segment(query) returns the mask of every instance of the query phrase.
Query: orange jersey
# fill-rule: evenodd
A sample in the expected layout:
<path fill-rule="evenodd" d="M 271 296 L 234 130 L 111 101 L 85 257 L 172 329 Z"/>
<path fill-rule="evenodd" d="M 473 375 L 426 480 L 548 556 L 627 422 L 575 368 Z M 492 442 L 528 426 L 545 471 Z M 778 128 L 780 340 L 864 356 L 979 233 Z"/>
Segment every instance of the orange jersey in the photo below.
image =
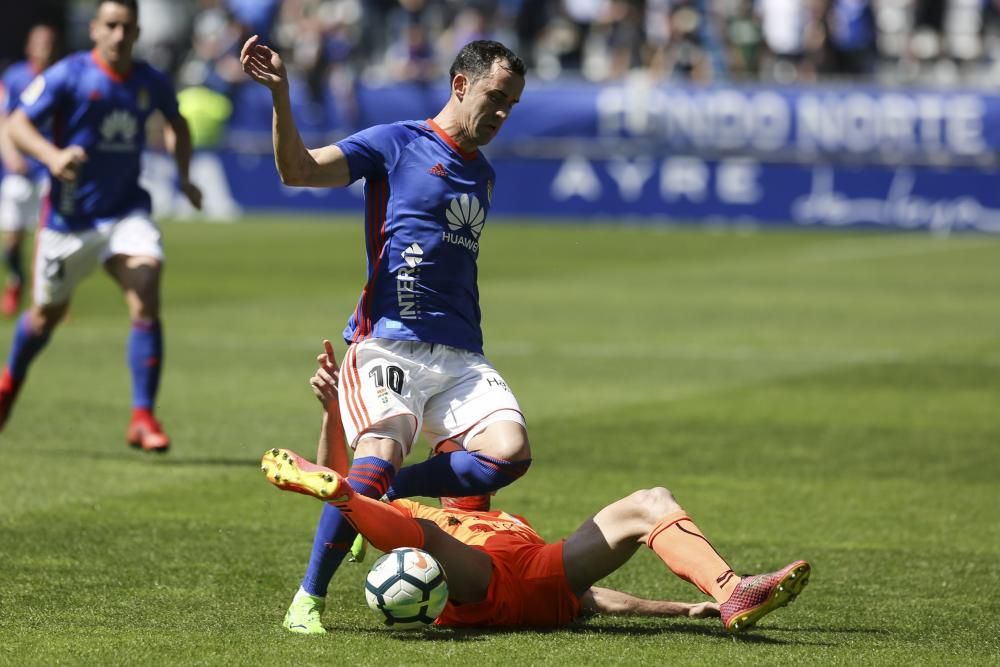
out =
<path fill-rule="evenodd" d="M 479 602 L 456 605 L 450 601 L 436 621 L 438 625 L 450 627 L 558 627 L 572 622 L 579 614 L 581 606 L 579 599 L 570 588 L 563 564 L 563 542 L 547 544 L 525 520 L 501 511 L 477 512 L 438 509 L 407 500 L 397 500 L 391 504 L 409 517 L 432 520 L 443 530 L 462 542 L 487 553 L 493 562 L 493 570 L 486 598 Z"/>
<path fill-rule="evenodd" d="M 508 535 L 528 543 L 545 544 L 545 540 L 523 519 L 501 511 L 467 511 L 435 508 L 408 500 L 397 500 L 391 504 L 410 517 L 434 521 L 440 528 L 462 542 L 471 546 L 483 546 L 487 540 L 495 535 Z"/>

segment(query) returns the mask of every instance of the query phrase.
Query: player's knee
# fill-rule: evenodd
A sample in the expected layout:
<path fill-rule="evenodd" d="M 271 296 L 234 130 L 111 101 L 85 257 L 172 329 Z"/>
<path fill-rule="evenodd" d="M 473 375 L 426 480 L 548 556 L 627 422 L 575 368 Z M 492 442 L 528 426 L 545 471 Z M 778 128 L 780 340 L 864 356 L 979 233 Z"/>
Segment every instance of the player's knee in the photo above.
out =
<path fill-rule="evenodd" d="M 467 448 L 471 451 L 477 451 L 489 456 L 514 462 L 527 460 L 531 458 L 531 451 L 526 429 L 519 423 L 512 421 L 505 420 L 492 423 L 487 426 L 479 433 L 470 439 Z"/>
<path fill-rule="evenodd" d="M 52 331 L 64 317 L 68 309 L 68 303 L 66 304 L 51 304 L 36 306 L 31 309 L 29 317 L 32 329 L 40 333 L 47 333 Z"/>
<path fill-rule="evenodd" d="M 645 513 L 657 520 L 665 515 L 678 510 L 680 507 L 669 490 L 663 487 L 655 487 L 635 492 L 632 497 L 636 505 Z"/>

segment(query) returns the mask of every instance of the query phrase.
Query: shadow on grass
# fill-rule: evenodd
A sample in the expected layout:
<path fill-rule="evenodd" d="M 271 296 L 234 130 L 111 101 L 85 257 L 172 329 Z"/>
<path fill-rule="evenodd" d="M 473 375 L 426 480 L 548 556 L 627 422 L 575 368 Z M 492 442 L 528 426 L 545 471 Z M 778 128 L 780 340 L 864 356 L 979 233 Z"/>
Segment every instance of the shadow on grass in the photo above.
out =
<path fill-rule="evenodd" d="M 124 447 L 119 451 L 113 452 L 82 449 L 60 449 L 38 448 L 34 451 L 41 453 L 55 455 L 62 458 L 71 458 L 95 460 L 129 462 L 141 461 L 153 465 L 173 467 L 196 466 L 247 467 L 260 467 L 259 459 L 244 457 L 207 457 L 203 458 L 183 456 L 176 456 L 170 453 L 145 452 Z"/>
<path fill-rule="evenodd" d="M 868 629 L 845 629 L 831 630 L 825 629 L 775 628 L 771 627 L 736 635 L 728 633 L 720 627 L 699 627 L 692 625 L 664 625 L 660 627 L 625 625 L 599 625 L 576 624 L 564 627 L 549 629 L 513 629 L 505 628 L 487 629 L 454 629 L 436 628 L 425 631 L 401 631 L 389 629 L 367 631 L 381 638 L 387 638 L 402 642 L 475 642 L 506 634 L 528 635 L 583 634 L 627 637 L 632 636 L 693 635 L 714 639 L 754 644 L 812 646 L 835 646 L 837 642 L 826 642 L 813 639 L 775 638 L 761 633 L 777 630 L 788 632 L 853 632 L 864 633 L 881 631 Z M 326 626 L 329 631 L 357 632 L 357 628 Z"/>

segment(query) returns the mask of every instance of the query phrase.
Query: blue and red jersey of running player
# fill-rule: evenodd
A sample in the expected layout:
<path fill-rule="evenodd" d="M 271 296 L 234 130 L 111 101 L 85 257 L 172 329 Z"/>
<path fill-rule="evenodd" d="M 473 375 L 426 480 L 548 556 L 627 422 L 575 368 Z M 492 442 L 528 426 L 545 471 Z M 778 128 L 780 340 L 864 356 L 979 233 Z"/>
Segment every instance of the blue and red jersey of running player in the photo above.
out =
<path fill-rule="evenodd" d="M 354 342 L 373 337 L 443 344 L 480 353 L 483 346 L 477 277 L 478 244 L 491 204 L 495 172 L 481 152 L 466 153 L 440 128 L 429 119 L 376 126 L 351 136 L 337 144 L 348 160 L 351 182 L 365 178 L 365 214 L 368 279 L 355 311 L 343 333 L 346 342 Z"/>
<path fill-rule="evenodd" d="M 22 61 L 10 65 L 4 72 L 2 80 L 3 96 L 3 111 L 8 116 L 17 108 L 21 94 L 36 76 L 42 72 L 27 61 Z M 27 176 L 33 180 L 47 174 L 45 166 L 34 158 L 27 157 L 28 171 Z M 40 128 L 45 136 L 50 137 L 50 133 L 47 128 Z"/>
<path fill-rule="evenodd" d="M 96 51 L 75 53 L 61 60 L 48 69 L 21 94 L 21 106 L 37 128 L 52 120 L 52 142 L 61 147 L 78 144 L 86 151 L 87 157 L 75 182 L 69 184 L 53 179 L 43 225 L 59 231 L 74 231 L 92 228 L 103 220 L 116 218 L 136 209 L 150 211 L 150 196 L 139 185 L 141 155 L 145 145 L 145 122 L 154 111 L 160 111 L 168 119 L 176 118 L 179 112 L 173 86 L 165 75 L 144 62 L 136 61 L 128 74 L 120 75 L 103 62 Z"/>

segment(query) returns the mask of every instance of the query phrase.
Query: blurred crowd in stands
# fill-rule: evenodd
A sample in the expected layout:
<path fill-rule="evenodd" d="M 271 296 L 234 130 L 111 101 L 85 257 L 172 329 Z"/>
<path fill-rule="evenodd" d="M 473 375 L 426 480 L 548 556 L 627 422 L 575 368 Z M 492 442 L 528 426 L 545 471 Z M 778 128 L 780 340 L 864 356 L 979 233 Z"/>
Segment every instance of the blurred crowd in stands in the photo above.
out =
<path fill-rule="evenodd" d="M 526 59 L 533 77 L 544 80 L 579 76 L 591 81 L 615 80 L 642 71 L 656 79 L 700 82 L 758 80 L 783 83 L 859 78 L 885 84 L 990 85 L 1000 62 L 1000 0 L 472 0 L 195 0 L 140 0 L 146 55 L 177 73 L 182 84 L 205 83 L 218 90 L 243 82 L 236 55 L 245 36 L 256 32 L 280 51 L 316 91 L 327 86 L 341 91 L 359 77 L 368 82 L 441 80 L 458 48 L 472 39 L 493 38 L 507 43 Z"/>
<path fill-rule="evenodd" d="M 257 34 L 282 54 L 292 73 L 318 109 L 328 109 L 334 99 L 341 126 L 349 128 L 357 83 L 372 85 L 397 81 L 443 84 L 452 57 L 468 40 L 494 38 L 511 46 L 529 65 L 529 79 L 609 82 L 641 76 L 651 82 L 762 82 L 776 84 L 827 82 L 873 83 L 878 85 L 955 86 L 990 89 L 1000 80 L 1000 0 L 471 0 L 140 0 L 141 37 L 137 50 L 142 57 L 173 73 L 179 89 L 194 88 L 219 94 L 250 114 L 269 107 L 269 100 L 243 104 L 242 96 L 264 93 L 247 82 L 238 62 L 240 47 L 249 34 Z M 66 0 L 66 40 L 68 49 L 88 47 L 86 27 L 96 0 Z M 326 125 L 329 111 L 320 112 Z"/>

